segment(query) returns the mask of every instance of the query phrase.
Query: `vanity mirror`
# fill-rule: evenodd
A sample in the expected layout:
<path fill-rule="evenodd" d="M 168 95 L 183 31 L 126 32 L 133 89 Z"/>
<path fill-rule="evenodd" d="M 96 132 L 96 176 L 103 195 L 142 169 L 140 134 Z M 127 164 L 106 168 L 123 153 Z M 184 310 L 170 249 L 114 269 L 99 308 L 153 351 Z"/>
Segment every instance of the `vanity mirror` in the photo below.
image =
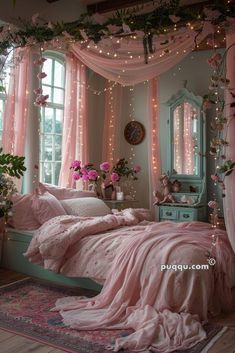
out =
<path fill-rule="evenodd" d="M 203 151 L 203 118 L 201 110 L 202 102 L 202 98 L 193 94 L 193 93 L 184 88 L 171 98 L 167 103 L 169 107 L 170 115 L 169 123 L 170 127 L 169 131 L 170 135 L 170 141 L 172 141 L 172 147 L 170 157 L 170 174 L 177 174 L 177 176 L 188 176 L 200 178 L 202 177 L 202 159 L 201 155 Z"/>
<path fill-rule="evenodd" d="M 202 110 L 202 98 L 184 88 L 171 97 L 166 103 L 169 111 L 168 132 L 169 136 L 170 152 L 167 158 L 167 166 L 169 182 L 172 186 L 171 192 L 173 197 L 174 202 L 166 202 L 162 203 L 157 207 L 158 217 L 161 220 L 171 219 L 172 220 L 179 221 L 206 220 L 206 196 L 205 177 L 206 173 L 205 156 L 205 127 L 204 116 Z M 180 188 L 172 188 L 176 181 L 180 186 Z"/>

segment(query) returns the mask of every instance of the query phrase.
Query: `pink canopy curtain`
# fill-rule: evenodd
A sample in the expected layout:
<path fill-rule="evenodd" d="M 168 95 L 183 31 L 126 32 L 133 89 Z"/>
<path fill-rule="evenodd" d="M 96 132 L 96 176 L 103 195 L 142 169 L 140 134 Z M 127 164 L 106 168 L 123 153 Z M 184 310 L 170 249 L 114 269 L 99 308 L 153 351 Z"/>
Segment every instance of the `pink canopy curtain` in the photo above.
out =
<path fill-rule="evenodd" d="M 224 210 L 224 214 L 227 232 L 232 246 L 235 253 L 235 169 L 230 175 L 225 177 L 226 196 L 223 200 Z M 227 111 L 226 116 L 229 117 L 228 123 L 227 138 L 226 138 L 229 143 L 228 147 L 226 149 L 226 159 L 229 160 L 235 161 L 235 120 L 233 116 L 235 113 L 235 108 L 229 106 L 234 100 L 229 92 L 227 92 L 226 97 Z M 226 61 L 227 69 L 227 78 L 231 81 L 229 86 L 233 89 L 233 93 L 235 93 L 235 30 L 231 33 L 226 33 L 226 45 L 228 49 L 232 44 L 233 46 L 227 51 L 227 63 Z"/>
<path fill-rule="evenodd" d="M 178 63 L 195 47 L 195 38 L 196 32 L 188 28 L 182 28 L 177 31 L 163 35 L 154 36 L 153 40 L 154 46 L 154 53 L 149 54 L 147 65 L 144 60 L 143 37 L 144 33 L 138 33 L 130 39 L 130 36 L 116 38 L 115 36 L 103 39 L 98 45 L 86 39 L 84 44 L 72 44 L 70 49 L 77 58 L 95 72 L 108 79 L 119 83 L 123 85 L 133 85 L 155 77 L 165 72 Z M 207 35 L 211 29 L 205 24 L 202 32 L 196 37 L 199 44 Z"/>
<path fill-rule="evenodd" d="M 11 71 L 8 91 L 3 118 L 3 125 L 2 146 L 4 152 L 24 156 L 25 143 L 26 127 L 28 111 L 29 85 L 30 50 L 27 48 L 25 49 L 16 49 L 13 55 L 16 58 L 22 57 L 21 61 L 13 67 Z M 15 184 L 20 192 L 22 184 L 22 179 L 15 179 Z"/>
<path fill-rule="evenodd" d="M 63 125 L 62 148 L 62 160 L 59 181 L 59 186 L 72 187 L 74 183 L 70 169 L 71 163 L 73 160 L 78 159 L 82 161 L 82 163 L 87 163 L 89 158 L 88 144 L 87 107 L 86 73 L 86 67 L 71 53 L 66 54 L 66 78 L 65 87 L 64 120 Z"/>
<path fill-rule="evenodd" d="M 28 105 L 29 85 L 29 71 L 30 55 L 29 48 L 24 49 L 22 61 L 18 64 L 15 65 L 11 71 L 9 84 L 9 88 L 4 111 L 3 124 L 3 133 L 2 144 L 4 152 L 20 155 L 24 155 L 25 139 L 26 125 Z M 15 57 L 19 55 L 19 50 L 16 50 L 14 54 Z"/>
<path fill-rule="evenodd" d="M 149 177 L 149 207 L 153 212 L 153 204 L 155 200 L 154 193 L 155 190 L 160 190 L 161 187 L 159 179 L 161 174 L 161 169 L 160 146 L 160 125 L 159 102 L 159 96 L 158 79 L 154 78 L 149 82 L 148 91 L 148 128 L 149 134 L 148 143 Z"/>
<path fill-rule="evenodd" d="M 119 126 L 121 119 L 120 120 L 121 115 L 122 99 L 122 87 L 118 84 L 114 85 L 114 83 L 109 81 L 106 86 L 105 97 L 105 115 L 103 133 L 102 157 L 102 161 L 106 161 L 113 165 L 120 157 L 120 130 Z"/>

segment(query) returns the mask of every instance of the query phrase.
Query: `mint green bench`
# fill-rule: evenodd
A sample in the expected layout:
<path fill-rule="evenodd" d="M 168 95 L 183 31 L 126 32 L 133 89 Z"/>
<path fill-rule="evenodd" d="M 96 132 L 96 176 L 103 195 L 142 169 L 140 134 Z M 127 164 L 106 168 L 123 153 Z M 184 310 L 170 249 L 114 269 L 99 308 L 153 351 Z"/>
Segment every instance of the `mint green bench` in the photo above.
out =
<path fill-rule="evenodd" d="M 55 282 L 69 286 L 78 286 L 84 288 L 101 291 L 102 286 L 88 278 L 80 278 L 66 277 L 60 274 L 57 274 L 48 270 L 45 270 L 43 267 L 30 263 L 27 258 L 24 257 L 23 254 L 27 249 L 32 238 L 32 232 L 16 230 L 16 229 L 7 228 L 6 232 L 3 237 L 2 242 L 2 250 L 1 267 L 19 272 L 34 277 L 51 281 Z"/>

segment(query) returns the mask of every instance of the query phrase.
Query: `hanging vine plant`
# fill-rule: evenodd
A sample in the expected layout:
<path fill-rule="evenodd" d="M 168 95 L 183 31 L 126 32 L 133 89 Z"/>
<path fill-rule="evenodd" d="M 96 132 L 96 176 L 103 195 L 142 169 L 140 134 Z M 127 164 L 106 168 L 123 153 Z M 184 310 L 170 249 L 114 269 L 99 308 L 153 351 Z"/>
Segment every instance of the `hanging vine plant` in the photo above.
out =
<path fill-rule="evenodd" d="M 235 169 L 235 161 L 227 158 L 226 154 L 229 143 L 227 140 L 227 133 L 231 120 L 235 118 L 235 114 L 229 115 L 227 113 L 227 104 L 231 108 L 235 108 L 235 94 L 234 87 L 230 87 L 230 82 L 226 75 L 226 58 L 228 53 L 235 44 L 234 43 L 225 50 L 223 56 L 219 53 L 215 52 L 208 60 L 209 65 L 213 68 L 213 74 L 211 77 L 211 82 L 209 87 L 210 93 L 204 96 L 204 109 L 215 106 L 215 115 L 211 123 L 211 129 L 214 135 L 210 142 L 210 146 L 209 155 L 213 157 L 215 161 L 215 170 L 211 177 L 215 185 L 218 185 L 222 191 L 222 197 L 225 197 L 225 185 L 224 183 L 225 177 L 229 176 Z M 232 101 L 228 103 L 225 102 L 224 93 L 226 91 L 232 96 Z"/>
<path fill-rule="evenodd" d="M 34 15 L 30 21 L 19 19 L 18 27 L 10 25 L 7 25 L 0 28 L 0 55 L 6 55 L 10 48 L 15 47 L 23 47 L 52 41 L 57 39 L 62 38 L 69 43 L 79 41 L 84 41 L 84 38 L 95 43 L 99 43 L 104 38 L 111 36 L 125 36 L 134 32 L 139 31 L 143 32 L 143 44 L 145 56 L 154 51 L 152 43 L 153 36 L 168 32 L 176 28 L 185 27 L 189 23 L 197 21 L 197 25 L 193 27 L 196 33 L 201 33 L 204 22 L 209 22 L 215 25 L 229 26 L 228 18 L 235 18 L 235 5 L 233 1 L 217 0 L 211 5 L 207 5 L 203 8 L 198 7 L 193 9 L 189 7 L 182 7 L 179 0 L 173 0 L 167 1 L 163 0 L 152 12 L 141 14 L 139 6 L 133 9 L 121 10 L 117 11 L 108 18 L 103 18 L 99 15 L 83 14 L 76 21 L 69 23 L 60 22 L 54 23 L 48 22 L 42 23 L 38 16 Z"/>

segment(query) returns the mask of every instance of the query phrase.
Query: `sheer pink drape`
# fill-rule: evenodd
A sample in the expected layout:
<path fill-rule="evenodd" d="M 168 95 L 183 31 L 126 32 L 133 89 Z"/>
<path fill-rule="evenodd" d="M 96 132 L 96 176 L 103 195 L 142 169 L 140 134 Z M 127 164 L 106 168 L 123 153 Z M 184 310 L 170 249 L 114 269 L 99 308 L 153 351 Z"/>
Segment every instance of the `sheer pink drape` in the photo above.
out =
<path fill-rule="evenodd" d="M 64 115 L 63 130 L 62 145 L 62 157 L 61 170 L 59 180 L 59 186 L 72 187 L 74 183 L 70 169 L 71 162 L 76 159 L 81 160 L 83 164 L 88 162 L 88 154 L 89 154 L 87 141 L 88 137 L 87 114 L 87 105 L 86 74 L 86 69 L 73 54 L 70 53 L 66 55 L 66 73 Z"/>
<path fill-rule="evenodd" d="M 235 170 L 230 175 L 225 177 L 226 196 L 223 201 L 224 207 L 224 214 L 227 232 L 232 246 L 235 252 Z M 235 120 L 233 116 L 235 113 L 235 108 L 230 108 L 230 103 L 234 101 L 230 93 L 227 92 L 226 97 L 226 102 L 228 105 L 226 116 L 229 117 L 228 124 L 227 137 L 227 141 L 230 143 L 226 149 L 226 159 L 235 161 Z M 228 49 L 233 43 L 234 45 L 228 50 L 227 57 L 227 77 L 230 81 L 230 87 L 233 88 L 233 93 L 235 93 L 235 31 L 232 33 L 228 33 L 226 36 L 226 45 Z"/>
<path fill-rule="evenodd" d="M 111 82 L 107 82 L 105 96 L 105 114 L 103 134 L 102 157 L 102 161 L 106 161 L 113 165 L 120 157 L 120 124 L 121 118 L 122 96 L 122 88 L 119 84 L 115 85 Z"/>
<path fill-rule="evenodd" d="M 24 155 L 25 141 L 26 126 L 28 106 L 29 84 L 29 75 L 30 53 L 27 47 L 24 51 L 23 59 L 19 64 L 15 65 L 11 72 L 9 87 L 8 93 L 5 106 L 3 121 L 3 133 L 2 144 L 4 152 L 20 155 Z M 14 54 L 16 57 L 20 50 L 16 50 Z"/>
<path fill-rule="evenodd" d="M 165 35 L 158 35 L 153 38 L 155 52 L 149 55 L 148 64 L 145 64 L 143 52 L 143 33 L 134 40 L 128 37 L 124 38 L 115 38 L 115 37 L 104 39 L 97 45 L 92 42 L 88 42 L 81 44 L 75 44 L 71 45 L 71 50 L 77 58 L 95 72 L 108 79 L 124 85 L 133 85 L 155 77 L 165 72 L 178 63 L 195 47 L 195 38 L 196 32 L 187 28 L 182 28 L 177 31 L 172 32 L 172 35 L 168 34 L 169 41 L 165 44 L 160 44 L 167 40 Z M 210 30 L 206 23 L 203 30 L 197 37 L 198 43 L 204 39 Z"/>
<path fill-rule="evenodd" d="M 160 190 L 160 183 L 159 178 L 161 174 L 161 169 L 160 146 L 160 125 L 159 102 L 159 96 L 158 79 L 154 78 L 149 82 L 148 91 L 148 110 L 149 114 L 148 121 L 148 134 L 149 132 L 148 141 L 149 179 L 149 207 L 153 212 L 153 204 L 155 200 L 153 192 L 156 190 Z"/>
<path fill-rule="evenodd" d="M 2 146 L 4 152 L 13 154 L 23 156 L 25 151 L 25 146 L 26 128 L 29 100 L 29 79 L 30 57 L 29 47 L 20 52 L 23 57 L 20 63 L 15 65 L 11 71 L 8 92 L 4 111 L 3 124 Z M 13 178 L 18 191 L 21 191 L 22 183 L 22 179 Z M 19 50 L 16 50 L 13 55 L 17 57 L 19 54 Z"/>

